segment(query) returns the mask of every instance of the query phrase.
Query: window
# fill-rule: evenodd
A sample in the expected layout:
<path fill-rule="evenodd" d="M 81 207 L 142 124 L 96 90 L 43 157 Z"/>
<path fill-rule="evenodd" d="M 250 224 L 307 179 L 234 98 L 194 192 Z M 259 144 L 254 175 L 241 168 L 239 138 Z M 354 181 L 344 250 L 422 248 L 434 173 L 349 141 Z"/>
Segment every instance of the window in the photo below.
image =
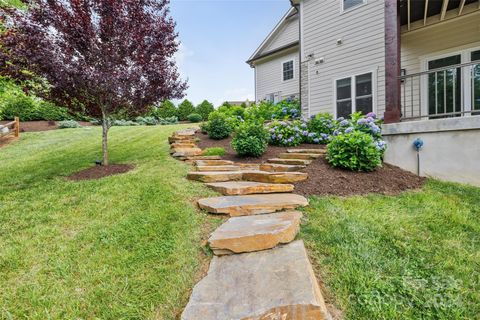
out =
<path fill-rule="evenodd" d="M 283 81 L 287 81 L 293 79 L 294 77 L 294 61 L 292 60 L 285 62 L 282 64 L 283 68 Z"/>
<path fill-rule="evenodd" d="M 473 62 L 478 60 L 478 64 L 477 64 L 473 66 L 472 75 L 472 110 L 480 110 L 480 50 L 471 53 L 471 61 Z M 472 114 L 475 115 L 480 115 L 480 113 L 476 112 Z"/>
<path fill-rule="evenodd" d="M 355 112 L 361 112 L 365 114 L 373 111 L 373 73 L 367 73 L 347 78 L 344 78 L 336 81 L 336 113 L 337 117 L 342 117 L 346 118 Z"/>
<path fill-rule="evenodd" d="M 366 3 L 366 0 L 342 0 L 343 2 L 343 11 L 345 11 L 355 7 L 363 4 Z"/>

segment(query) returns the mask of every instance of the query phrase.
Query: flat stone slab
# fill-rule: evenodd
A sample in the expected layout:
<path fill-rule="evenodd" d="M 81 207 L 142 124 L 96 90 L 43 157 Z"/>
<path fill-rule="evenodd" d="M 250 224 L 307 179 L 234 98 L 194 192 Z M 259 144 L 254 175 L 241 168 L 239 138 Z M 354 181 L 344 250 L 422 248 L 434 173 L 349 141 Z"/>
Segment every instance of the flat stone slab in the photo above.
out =
<path fill-rule="evenodd" d="M 188 142 L 182 143 L 183 142 L 179 142 L 175 143 L 172 143 L 170 147 L 171 149 L 182 148 L 192 148 L 197 147 L 196 143 L 192 142 Z"/>
<path fill-rule="evenodd" d="M 194 160 L 193 164 L 197 166 L 217 166 L 234 165 L 234 163 L 233 161 L 225 160 L 210 160 L 206 159 L 208 160 Z"/>
<path fill-rule="evenodd" d="M 193 136 L 172 136 L 168 138 L 168 140 L 170 144 L 179 142 L 181 143 L 186 142 L 190 142 L 194 143 L 196 142 L 196 138 Z"/>
<path fill-rule="evenodd" d="M 231 216 L 241 216 L 254 215 L 268 213 L 272 213 L 278 211 L 295 209 L 299 207 L 303 207 L 308 205 L 308 200 L 304 197 L 299 195 L 288 193 L 282 193 L 278 194 L 260 194 L 252 195 L 230 196 L 216 197 L 200 199 L 198 202 L 200 208 L 214 214 L 227 214 Z"/>
<path fill-rule="evenodd" d="M 240 172 L 231 172 L 227 171 L 225 172 L 192 172 L 188 173 L 187 178 L 187 179 L 196 181 L 205 182 L 205 183 L 210 182 L 221 182 L 241 180 L 244 173 Z"/>
<path fill-rule="evenodd" d="M 273 248 L 280 244 L 285 244 L 294 240 L 299 230 L 300 220 L 303 214 L 298 211 L 286 211 L 275 213 L 252 216 L 236 217 L 231 218 L 213 232 L 208 242 L 215 255 L 221 255 L 259 251 Z"/>
<path fill-rule="evenodd" d="M 286 159 L 275 158 L 267 160 L 268 163 L 284 164 L 289 165 L 307 165 L 311 164 L 312 160 L 293 159 Z"/>
<path fill-rule="evenodd" d="M 187 157 L 183 157 L 182 160 L 184 160 L 188 163 L 194 164 L 196 161 L 201 160 L 221 160 L 221 156 L 191 156 Z"/>
<path fill-rule="evenodd" d="M 193 128 L 189 128 L 175 132 L 174 135 L 177 136 L 194 136 L 196 132 L 200 130 L 200 128 L 198 127 L 191 127 Z"/>
<path fill-rule="evenodd" d="M 322 155 L 326 153 L 328 151 L 325 149 L 287 149 L 287 153 L 301 153 L 318 154 L 322 154 Z"/>
<path fill-rule="evenodd" d="M 316 159 L 322 156 L 321 154 L 313 153 L 312 154 L 306 153 L 290 153 L 286 152 L 288 153 L 283 153 L 279 154 L 279 158 L 284 159 L 296 159 L 311 160 Z"/>
<path fill-rule="evenodd" d="M 178 149 L 173 149 L 169 152 L 171 152 L 173 157 L 185 157 L 201 155 L 203 151 L 199 148 L 176 148 Z"/>
<path fill-rule="evenodd" d="M 196 166 L 196 170 L 199 171 L 206 172 L 217 171 L 215 172 L 226 171 L 239 171 L 240 169 L 240 167 L 232 165 L 226 165 L 222 166 Z"/>
<path fill-rule="evenodd" d="M 307 167 L 304 165 L 288 165 L 282 164 L 266 163 L 259 166 L 259 170 L 263 171 L 274 172 L 293 172 L 303 170 Z"/>
<path fill-rule="evenodd" d="M 213 257 L 208 273 L 194 288 L 189 301 L 181 316 L 181 320 L 288 320 L 332 320 L 326 308 L 325 303 L 302 241 L 295 242 L 269 250 L 243 254 L 219 257 Z"/>
<path fill-rule="evenodd" d="M 250 181 L 269 183 L 291 183 L 303 181 L 308 178 L 308 174 L 301 172 L 278 172 L 256 171 L 247 171 L 243 173 L 243 180 Z"/>
<path fill-rule="evenodd" d="M 245 181 L 234 181 L 230 182 L 226 182 L 212 183 L 207 184 L 207 186 L 218 192 L 222 193 L 224 195 L 237 195 L 260 194 L 275 193 L 292 192 L 294 189 L 294 185 L 290 184 L 276 184 L 255 182 Z"/>

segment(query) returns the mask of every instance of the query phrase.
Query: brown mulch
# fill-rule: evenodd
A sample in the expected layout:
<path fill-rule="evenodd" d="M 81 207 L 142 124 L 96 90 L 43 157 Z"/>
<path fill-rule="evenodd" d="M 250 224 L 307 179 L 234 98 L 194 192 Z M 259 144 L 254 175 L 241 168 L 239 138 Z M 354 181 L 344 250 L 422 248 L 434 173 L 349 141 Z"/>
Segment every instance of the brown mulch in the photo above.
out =
<path fill-rule="evenodd" d="M 53 130 L 58 129 L 58 122 L 54 121 L 29 121 L 25 122 L 20 122 L 20 132 L 35 132 Z M 93 125 L 89 122 L 85 122 L 79 121 L 79 124 L 83 126 L 90 126 Z M 5 124 L 10 122 L 12 121 L 0 121 L 0 125 Z"/>
<path fill-rule="evenodd" d="M 135 165 L 123 164 L 114 164 L 116 165 L 100 166 L 98 165 L 78 172 L 66 177 L 70 180 L 76 181 L 100 179 L 109 176 L 125 173 L 134 169 Z"/>
<path fill-rule="evenodd" d="M 309 178 L 305 181 L 301 182 L 295 184 L 295 193 L 307 196 L 318 195 L 322 196 L 327 195 L 342 196 L 361 195 L 375 193 L 390 195 L 398 194 L 404 191 L 421 188 L 425 182 L 425 178 L 419 176 L 395 166 L 384 163 L 382 167 L 372 172 L 355 172 L 334 168 L 330 166 L 325 158 L 321 157 L 310 164 L 305 171 L 309 174 Z M 196 137 L 200 138 L 199 146 L 203 149 L 211 147 L 223 147 L 226 151 L 226 155 L 222 158 L 228 160 L 245 163 L 261 163 L 271 158 L 276 158 L 279 153 L 286 152 L 287 149 L 318 149 L 325 148 L 324 146 L 304 144 L 293 148 L 269 146 L 267 151 L 261 158 L 244 158 L 238 157 L 230 145 L 231 138 L 222 140 L 212 140 L 206 135 L 198 132 Z"/>

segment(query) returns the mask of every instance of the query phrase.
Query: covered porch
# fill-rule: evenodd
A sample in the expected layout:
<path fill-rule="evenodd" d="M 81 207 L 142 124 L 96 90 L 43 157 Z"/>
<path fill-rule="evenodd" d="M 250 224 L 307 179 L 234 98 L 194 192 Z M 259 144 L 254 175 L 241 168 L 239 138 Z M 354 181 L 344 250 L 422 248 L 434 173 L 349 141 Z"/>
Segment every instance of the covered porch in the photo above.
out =
<path fill-rule="evenodd" d="M 429 120 L 480 115 L 480 0 L 406 0 L 394 1 L 386 0 L 386 92 L 386 123 L 392 123 L 417 120 Z"/>

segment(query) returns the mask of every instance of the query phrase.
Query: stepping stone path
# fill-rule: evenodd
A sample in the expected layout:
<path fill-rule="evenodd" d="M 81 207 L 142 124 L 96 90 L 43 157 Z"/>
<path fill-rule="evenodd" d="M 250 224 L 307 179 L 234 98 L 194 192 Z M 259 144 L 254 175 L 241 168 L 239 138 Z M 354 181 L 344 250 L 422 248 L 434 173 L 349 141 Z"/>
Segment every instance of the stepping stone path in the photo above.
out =
<path fill-rule="evenodd" d="M 213 214 L 230 215 L 229 219 L 210 235 L 208 243 L 214 254 L 208 273 L 194 288 L 189 302 L 181 316 L 181 320 L 327 320 L 331 319 L 316 279 L 303 242 L 294 240 L 299 230 L 302 213 L 294 210 L 308 205 L 308 200 L 304 197 L 293 193 L 294 187 L 293 183 L 308 179 L 308 174 L 301 171 L 314 160 L 326 154 L 324 149 L 290 149 L 263 164 L 243 164 L 221 159 L 219 156 L 201 156 L 202 150 L 197 147 L 195 133 L 200 128 L 191 128 L 175 132 L 169 139 L 172 156 L 178 159 L 194 165 L 195 170 L 187 174 L 188 179 L 203 182 L 210 188 L 224 195 L 198 200 L 199 207 Z"/>

